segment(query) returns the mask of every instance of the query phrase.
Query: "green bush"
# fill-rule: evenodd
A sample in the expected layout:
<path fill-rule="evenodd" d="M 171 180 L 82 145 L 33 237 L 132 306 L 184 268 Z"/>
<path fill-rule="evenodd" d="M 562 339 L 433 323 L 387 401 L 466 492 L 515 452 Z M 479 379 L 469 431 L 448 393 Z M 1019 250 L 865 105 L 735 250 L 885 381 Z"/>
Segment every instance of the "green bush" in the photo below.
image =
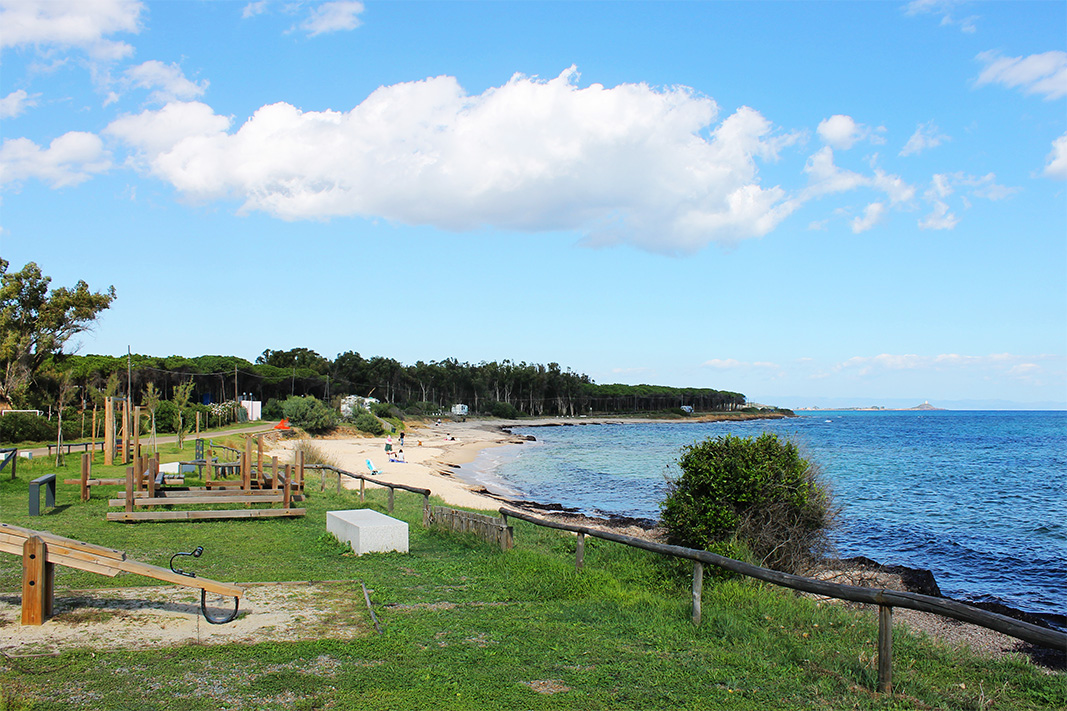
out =
<path fill-rule="evenodd" d="M 156 429 L 157 434 L 170 433 L 176 432 L 176 416 L 178 408 L 172 401 L 166 400 L 161 400 L 157 406 L 155 415 Z"/>
<path fill-rule="evenodd" d="M 10 413 L 0 417 L 0 443 L 11 444 L 23 442 L 46 442 L 54 440 L 57 432 L 57 424 L 49 422 L 46 418 L 27 413 Z"/>
<path fill-rule="evenodd" d="M 375 415 L 383 419 L 396 418 L 400 418 L 401 412 L 396 406 L 389 403 L 380 402 L 371 404 L 371 412 Z"/>
<path fill-rule="evenodd" d="M 284 417 L 282 405 L 282 402 L 275 398 L 269 398 L 261 410 L 261 415 L 263 419 L 272 420 L 279 420 Z"/>
<path fill-rule="evenodd" d="M 370 411 L 362 410 L 355 416 L 355 426 L 361 431 L 377 436 L 383 433 L 384 429 L 380 421 Z"/>
<path fill-rule="evenodd" d="M 331 430 L 336 427 L 339 417 L 338 413 L 324 403 L 312 396 L 290 396 L 282 405 L 283 415 L 293 425 L 313 434 L 320 434 Z"/>
<path fill-rule="evenodd" d="M 518 418 L 522 415 L 519 410 L 509 403 L 498 401 L 492 401 L 488 406 L 488 412 L 493 416 L 505 419 L 514 419 Z"/>
<path fill-rule="evenodd" d="M 788 572 L 801 572 L 830 549 L 828 534 L 836 515 L 828 488 L 821 480 L 817 468 L 800 456 L 795 444 L 778 440 L 776 435 L 766 433 L 755 439 L 728 435 L 685 447 L 678 462 L 682 472 L 680 477 L 669 482 L 668 493 L 661 505 L 662 521 L 671 543 L 729 555 L 748 550 L 757 563 Z"/>

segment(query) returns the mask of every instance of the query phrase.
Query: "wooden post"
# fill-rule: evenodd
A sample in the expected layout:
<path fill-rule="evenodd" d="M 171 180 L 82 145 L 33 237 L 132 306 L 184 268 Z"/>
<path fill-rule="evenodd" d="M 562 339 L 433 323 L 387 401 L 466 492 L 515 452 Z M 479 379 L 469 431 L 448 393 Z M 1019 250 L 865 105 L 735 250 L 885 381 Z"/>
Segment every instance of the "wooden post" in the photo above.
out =
<path fill-rule="evenodd" d="M 365 502 L 365 479 L 360 477 L 360 498 L 361 502 Z"/>
<path fill-rule="evenodd" d="M 246 435 L 245 442 L 245 449 L 242 461 L 242 488 L 246 491 L 250 491 L 251 485 L 251 437 Z"/>
<path fill-rule="evenodd" d="M 337 494 L 339 495 L 341 494 L 342 486 L 342 475 L 339 471 L 337 474 Z"/>
<path fill-rule="evenodd" d="M 136 490 L 141 492 L 143 485 L 143 472 L 144 474 L 143 461 L 138 457 L 133 458 L 133 466 L 136 486 Z"/>
<path fill-rule="evenodd" d="M 206 468 L 206 472 L 205 487 L 208 491 L 211 489 L 214 472 L 215 463 L 211 457 L 209 456 L 207 460 Z"/>
<path fill-rule="evenodd" d="M 131 466 L 126 468 L 126 481 L 125 504 L 125 511 L 129 513 L 133 513 L 134 487 L 134 467 Z"/>
<path fill-rule="evenodd" d="M 576 569 L 581 570 L 584 564 L 584 557 L 585 537 L 585 533 L 578 533 L 577 536 L 576 563 Z"/>
<path fill-rule="evenodd" d="M 196 417 L 196 422 L 195 426 L 196 432 L 196 438 L 199 438 L 200 434 L 200 417 L 201 413 L 198 411 L 195 413 Z"/>
<path fill-rule="evenodd" d="M 139 433 L 140 427 L 140 417 L 141 407 L 136 405 L 133 409 L 133 417 L 131 425 L 133 433 L 133 457 L 141 457 L 140 435 Z"/>
<path fill-rule="evenodd" d="M 90 498 L 90 488 L 88 484 L 88 480 L 90 476 L 92 455 L 88 453 L 83 453 L 81 460 L 81 501 L 88 501 Z"/>
<path fill-rule="evenodd" d="M 295 484 L 297 491 L 303 491 L 304 485 L 304 452 L 299 450 L 296 454 L 296 470 L 295 474 L 296 480 Z"/>
<path fill-rule="evenodd" d="M 257 477 L 259 484 L 258 488 L 262 489 L 264 484 L 263 465 L 263 442 L 262 437 L 256 437 L 257 447 Z"/>
<path fill-rule="evenodd" d="M 291 465 L 287 464 L 285 466 L 285 479 L 283 493 L 283 503 L 285 510 L 290 508 L 291 495 L 292 469 Z"/>
<path fill-rule="evenodd" d="M 277 456 L 272 456 L 272 489 L 276 491 L 279 487 L 278 476 L 279 471 L 278 458 Z"/>
<path fill-rule="evenodd" d="M 325 488 L 325 469 L 320 469 L 320 492 L 324 492 Z"/>
<path fill-rule="evenodd" d="M 430 509 L 429 494 L 424 494 L 423 507 L 423 525 L 424 527 L 428 525 L 430 520 Z"/>
<path fill-rule="evenodd" d="M 95 451 L 97 424 L 97 407 L 94 403 L 90 442 L 90 450 L 93 461 L 95 459 Z"/>
<path fill-rule="evenodd" d="M 694 566 L 692 590 L 692 625 L 699 626 L 701 622 L 702 610 L 701 611 L 703 578 L 703 563 L 699 561 L 694 561 Z"/>
<path fill-rule="evenodd" d="M 129 396 L 123 399 L 122 416 L 122 425 L 121 429 L 122 447 L 122 463 L 128 463 L 130 460 L 130 409 Z"/>
<path fill-rule="evenodd" d="M 892 694 L 892 607 L 887 605 L 879 605 L 878 675 L 877 685 L 880 693 Z"/>
<path fill-rule="evenodd" d="M 388 502 L 388 512 L 393 514 L 394 506 L 394 501 L 395 487 L 389 487 Z"/>
<path fill-rule="evenodd" d="M 23 546 L 22 620 L 22 625 L 39 626 L 52 616 L 54 592 L 54 564 L 47 562 L 47 546 L 39 536 L 28 537 Z"/>
<path fill-rule="evenodd" d="M 156 492 L 156 475 L 158 472 L 158 464 L 157 460 L 151 459 L 148 461 L 147 474 L 147 489 L 149 498 L 155 498 Z"/>
<path fill-rule="evenodd" d="M 104 465 L 109 466 L 113 464 L 115 445 L 114 398 L 106 397 L 105 403 L 104 438 L 105 443 L 104 448 Z"/>

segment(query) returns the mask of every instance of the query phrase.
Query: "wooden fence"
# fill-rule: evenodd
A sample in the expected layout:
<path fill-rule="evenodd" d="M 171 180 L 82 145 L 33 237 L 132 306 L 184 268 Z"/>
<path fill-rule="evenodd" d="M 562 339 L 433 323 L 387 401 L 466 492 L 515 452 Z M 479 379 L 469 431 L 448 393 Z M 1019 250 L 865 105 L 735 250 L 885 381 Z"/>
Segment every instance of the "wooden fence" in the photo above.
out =
<path fill-rule="evenodd" d="M 740 574 L 785 587 L 826 597 L 879 606 L 878 677 L 878 690 L 890 694 L 892 687 L 892 607 L 898 607 L 936 614 L 981 626 L 1040 646 L 1062 650 L 1067 648 L 1067 633 L 1038 626 L 948 599 L 900 591 L 866 588 L 822 581 L 763 568 L 705 551 L 658 543 L 639 538 L 548 520 L 502 506 L 499 510 L 505 521 L 510 517 L 547 527 L 578 533 L 577 566 L 582 568 L 584 555 L 584 536 L 591 536 L 632 546 L 665 555 L 694 560 L 692 596 L 693 606 L 692 618 L 695 625 L 700 623 L 703 564 L 715 565 Z"/>
<path fill-rule="evenodd" d="M 498 546 L 505 551 L 513 548 L 513 529 L 507 525 L 505 519 L 487 515 L 437 506 L 431 508 L 429 525 L 455 532 L 473 533 L 481 539 Z"/>

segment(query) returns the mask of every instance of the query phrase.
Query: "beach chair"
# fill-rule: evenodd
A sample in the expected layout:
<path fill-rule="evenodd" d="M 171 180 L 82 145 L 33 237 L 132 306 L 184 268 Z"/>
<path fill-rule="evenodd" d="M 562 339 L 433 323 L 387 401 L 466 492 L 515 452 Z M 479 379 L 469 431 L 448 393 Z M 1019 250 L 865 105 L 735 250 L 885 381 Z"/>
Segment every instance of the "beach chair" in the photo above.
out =
<path fill-rule="evenodd" d="M 375 468 L 370 459 L 365 459 L 367 468 L 372 476 L 380 475 L 381 471 Z"/>

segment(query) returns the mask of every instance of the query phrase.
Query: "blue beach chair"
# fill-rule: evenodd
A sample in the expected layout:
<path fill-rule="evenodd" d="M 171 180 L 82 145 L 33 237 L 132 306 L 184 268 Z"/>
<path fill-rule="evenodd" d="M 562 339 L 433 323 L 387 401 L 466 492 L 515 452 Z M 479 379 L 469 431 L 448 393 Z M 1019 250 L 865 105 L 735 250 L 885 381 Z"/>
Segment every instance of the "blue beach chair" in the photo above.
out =
<path fill-rule="evenodd" d="M 367 468 L 372 476 L 380 475 L 381 471 L 375 468 L 370 459 L 365 459 Z"/>

